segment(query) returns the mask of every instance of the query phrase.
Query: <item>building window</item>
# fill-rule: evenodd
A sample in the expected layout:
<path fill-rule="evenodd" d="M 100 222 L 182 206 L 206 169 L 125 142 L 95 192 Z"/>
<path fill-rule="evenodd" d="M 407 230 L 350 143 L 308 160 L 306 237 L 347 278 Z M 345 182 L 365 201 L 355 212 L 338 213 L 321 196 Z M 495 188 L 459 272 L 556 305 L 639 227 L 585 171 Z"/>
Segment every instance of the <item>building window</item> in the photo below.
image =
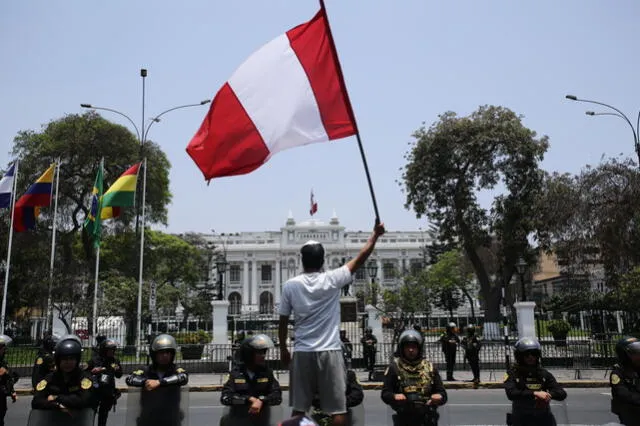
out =
<path fill-rule="evenodd" d="M 273 312 L 274 304 L 273 299 L 273 295 L 269 291 L 265 291 L 260 294 L 259 301 L 259 314 L 269 314 Z"/>
<path fill-rule="evenodd" d="M 365 280 L 366 278 L 366 273 L 365 269 L 366 269 L 364 266 L 356 270 L 355 279 L 358 280 Z"/>
<path fill-rule="evenodd" d="M 383 277 L 385 281 L 392 280 L 397 276 L 395 264 L 390 262 L 385 262 L 383 265 Z"/>
<path fill-rule="evenodd" d="M 231 265 L 230 268 L 230 282 L 235 283 L 240 282 L 241 280 L 241 272 L 240 265 Z"/>
<path fill-rule="evenodd" d="M 264 283 L 270 283 L 272 280 L 272 266 L 270 265 L 261 265 L 261 282 Z"/>
<path fill-rule="evenodd" d="M 410 271 L 412 275 L 417 275 L 422 269 L 422 261 L 420 260 L 412 259 L 410 262 Z"/>
<path fill-rule="evenodd" d="M 229 309 L 229 314 L 232 315 L 239 315 L 241 311 L 241 296 L 238 292 L 234 292 L 229 295 L 229 300 L 230 304 Z"/>

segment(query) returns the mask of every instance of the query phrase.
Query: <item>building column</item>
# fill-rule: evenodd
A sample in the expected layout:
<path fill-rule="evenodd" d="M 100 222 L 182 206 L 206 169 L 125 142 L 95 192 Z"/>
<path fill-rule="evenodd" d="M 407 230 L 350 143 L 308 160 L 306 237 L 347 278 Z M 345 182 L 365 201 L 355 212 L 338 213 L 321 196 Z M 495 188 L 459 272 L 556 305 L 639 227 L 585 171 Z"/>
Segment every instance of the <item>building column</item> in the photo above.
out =
<path fill-rule="evenodd" d="M 257 306 L 259 302 L 258 299 L 257 293 L 258 289 L 258 283 L 257 262 L 255 258 L 254 258 L 252 262 L 252 272 L 251 291 L 250 305 L 255 305 Z"/>
<path fill-rule="evenodd" d="M 281 259 L 277 259 L 275 263 L 275 297 L 274 301 L 275 305 L 280 303 L 281 291 Z"/>
<path fill-rule="evenodd" d="M 243 263 L 243 273 L 242 278 L 243 286 L 241 300 L 241 306 L 245 306 L 249 304 L 249 270 L 248 261 L 245 259 Z"/>
<path fill-rule="evenodd" d="M 379 288 L 382 289 L 382 284 L 385 277 L 383 275 L 383 264 L 382 259 L 378 258 L 377 257 L 376 261 L 378 268 L 378 273 L 376 279 L 378 282 Z"/>

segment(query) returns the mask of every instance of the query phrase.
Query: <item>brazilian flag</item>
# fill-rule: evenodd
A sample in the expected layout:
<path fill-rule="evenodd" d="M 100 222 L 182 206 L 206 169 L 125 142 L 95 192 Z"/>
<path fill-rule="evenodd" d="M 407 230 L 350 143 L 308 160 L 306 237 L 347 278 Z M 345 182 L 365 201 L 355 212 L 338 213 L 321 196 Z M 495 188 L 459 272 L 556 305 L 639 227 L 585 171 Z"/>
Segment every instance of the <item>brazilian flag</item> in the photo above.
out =
<path fill-rule="evenodd" d="M 101 239 L 101 218 L 103 189 L 103 158 L 100 163 L 99 167 L 93 188 L 91 198 L 91 203 L 88 215 L 84 223 L 84 228 L 87 233 L 92 239 L 96 248 L 100 247 Z"/>

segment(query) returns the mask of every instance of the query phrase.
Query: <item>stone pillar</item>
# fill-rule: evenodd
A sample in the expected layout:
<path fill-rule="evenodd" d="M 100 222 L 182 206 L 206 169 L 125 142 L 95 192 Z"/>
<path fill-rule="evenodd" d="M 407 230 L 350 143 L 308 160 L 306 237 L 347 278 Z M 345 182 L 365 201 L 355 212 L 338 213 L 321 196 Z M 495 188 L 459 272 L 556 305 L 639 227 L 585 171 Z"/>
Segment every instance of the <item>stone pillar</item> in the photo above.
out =
<path fill-rule="evenodd" d="M 615 314 L 617 326 L 617 329 L 618 333 L 622 333 L 624 329 L 624 325 L 621 314 L 621 311 L 616 311 Z"/>
<path fill-rule="evenodd" d="M 518 337 L 521 338 L 527 337 L 536 338 L 535 320 L 534 311 L 536 305 L 535 302 L 518 302 L 513 305 L 516 309 L 517 319 Z"/>
<path fill-rule="evenodd" d="M 275 304 L 279 304 L 280 303 L 281 293 L 281 260 L 277 259 L 275 263 L 275 298 L 274 302 Z"/>
<path fill-rule="evenodd" d="M 257 262 L 255 258 L 254 258 L 252 262 L 252 272 L 251 289 L 251 293 L 250 304 L 252 305 L 256 305 L 259 303 L 257 294 L 258 290 L 258 283 Z"/>
<path fill-rule="evenodd" d="M 370 305 L 366 305 L 365 310 L 368 316 L 367 326 L 372 329 L 372 333 L 376 338 L 379 344 L 383 342 L 383 337 L 382 320 L 381 313 L 374 306 Z M 384 345 L 378 345 L 379 349 L 376 356 L 376 362 L 378 362 L 386 359 L 386 354 L 383 353 L 384 349 Z"/>
<path fill-rule="evenodd" d="M 219 301 L 219 300 L 211 301 L 212 310 L 213 332 L 213 339 L 211 343 L 225 345 L 229 344 L 228 329 L 227 319 L 230 303 L 226 300 Z"/>
<path fill-rule="evenodd" d="M 243 263 L 243 271 L 242 278 L 243 284 L 241 300 L 243 306 L 248 305 L 249 301 L 249 278 L 250 278 L 249 274 L 249 270 L 248 261 L 245 259 Z"/>

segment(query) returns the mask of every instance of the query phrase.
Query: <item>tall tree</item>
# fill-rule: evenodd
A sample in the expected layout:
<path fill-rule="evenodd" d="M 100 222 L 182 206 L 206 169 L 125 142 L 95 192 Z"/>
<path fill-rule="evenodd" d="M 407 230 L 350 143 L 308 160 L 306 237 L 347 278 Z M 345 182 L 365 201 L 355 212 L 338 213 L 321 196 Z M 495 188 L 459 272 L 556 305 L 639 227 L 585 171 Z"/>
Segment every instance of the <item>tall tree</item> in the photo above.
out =
<path fill-rule="evenodd" d="M 518 258 L 528 247 L 527 237 L 534 231 L 533 208 L 541 186 L 543 175 L 538 165 L 549 146 L 546 137 L 537 138 L 536 133 L 522 125 L 522 118 L 506 108 L 493 106 L 482 106 L 468 117 L 458 117 L 453 111 L 442 114 L 437 122 L 427 129 L 423 126 L 414 133 L 415 142 L 406 156 L 407 161 L 402 177 L 406 195 L 406 208 L 414 211 L 418 218 L 425 216 L 432 222 L 440 224 L 444 239 L 453 243 L 457 241 L 471 263 L 480 286 L 485 312 L 486 329 L 491 337 L 497 337 L 500 312 L 501 287 L 510 282 Z M 491 247 L 492 240 L 497 241 L 497 274 L 493 277 L 477 252 L 482 248 Z M 505 186 L 505 192 L 494 199 L 491 211 L 487 211 L 478 204 L 477 192 L 495 189 L 498 184 Z"/>
<path fill-rule="evenodd" d="M 464 298 L 468 301 L 472 310 L 472 316 L 475 320 L 475 314 L 473 288 L 473 274 L 466 268 L 464 256 L 458 250 L 451 250 L 439 256 L 436 263 L 423 273 L 424 278 L 426 285 L 431 291 L 434 296 L 436 306 L 449 312 L 451 318 L 455 315 L 452 313 L 464 304 Z"/>

